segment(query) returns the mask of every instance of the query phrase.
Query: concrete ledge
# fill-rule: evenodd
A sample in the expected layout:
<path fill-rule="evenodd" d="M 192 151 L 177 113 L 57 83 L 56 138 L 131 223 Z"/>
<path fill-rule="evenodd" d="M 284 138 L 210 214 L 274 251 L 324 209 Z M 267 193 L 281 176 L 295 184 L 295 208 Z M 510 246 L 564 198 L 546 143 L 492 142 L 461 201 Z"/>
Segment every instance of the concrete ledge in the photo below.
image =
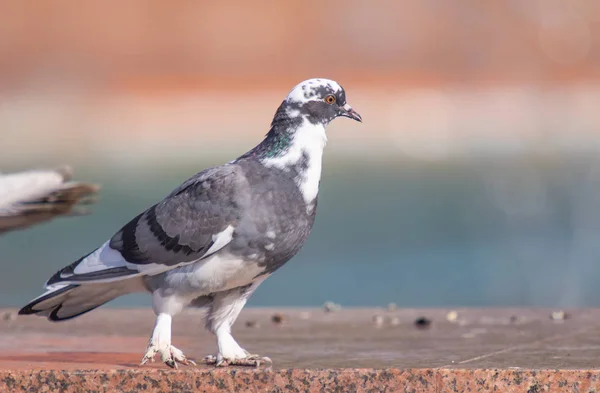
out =
<path fill-rule="evenodd" d="M 239 343 L 251 352 L 272 357 L 274 364 L 270 369 L 216 368 L 206 366 L 188 367 L 172 370 L 160 362 L 139 367 L 140 361 L 153 325 L 154 314 L 148 309 L 123 310 L 101 309 L 70 322 L 55 324 L 38 317 L 15 317 L 15 310 L 0 310 L 0 392 L 268 392 L 399 392 L 412 393 L 491 392 L 532 393 L 553 392 L 600 393 L 600 310 L 574 310 L 552 315 L 551 310 L 511 309 L 424 310 L 406 309 L 358 309 L 327 312 L 317 309 L 245 309 L 233 329 Z M 197 360 L 216 351 L 215 338 L 204 331 L 201 312 L 190 310 L 174 319 L 173 342 L 191 358 Z"/>

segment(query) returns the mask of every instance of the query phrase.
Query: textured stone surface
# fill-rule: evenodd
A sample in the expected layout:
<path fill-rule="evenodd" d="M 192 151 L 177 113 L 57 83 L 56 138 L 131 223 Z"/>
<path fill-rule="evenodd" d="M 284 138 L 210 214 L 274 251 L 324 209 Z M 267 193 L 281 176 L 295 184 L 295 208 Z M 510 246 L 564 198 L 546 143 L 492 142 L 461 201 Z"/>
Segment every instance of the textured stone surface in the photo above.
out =
<path fill-rule="evenodd" d="M 514 393 L 571 392 L 583 393 L 600 392 L 600 310 L 573 310 L 565 320 L 555 321 L 549 318 L 550 310 L 498 309 L 479 309 L 457 310 L 456 318 L 447 319 L 449 310 L 377 309 L 342 310 L 328 313 L 321 310 L 245 309 L 233 331 L 241 344 L 252 352 L 272 357 L 274 364 L 270 369 L 216 368 L 204 366 L 186 367 L 171 371 L 161 363 L 138 366 L 153 324 L 152 310 L 120 310 L 102 309 L 67 323 L 55 324 L 36 317 L 14 317 L 14 310 L 0 311 L 0 392 L 318 392 L 510 392 Z M 190 357 L 197 360 L 216 351 L 215 339 L 203 330 L 200 312 L 189 311 L 174 319 L 173 342 Z M 426 328 L 419 328 L 413 323 L 420 316 L 432 321 Z M 282 316 L 282 323 L 274 323 L 271 317 L 276 313 Z"/>
<path fill-rule="evenodd" d="M 581 370 L 549 370 L 455 369 L 389 369 L 385 370 L 355 369 L 310 370 L 302 369 L 276 370 L 244 370 L 236 369 L 164 371 L 151 369 L 147 370 L 71 371 L 49 370 L 15 371 L 0 371 L 0 392 L 59 392 L 63 393 L 80 392 L 251 392 L 381 392 L 433 393 L 494 392 L 527 393 L 591 393 L 600 390 L 600 372 Z"/>
<path fill-rule="evenodd" d="M 481 392 L 481 393 L 496 392 L 525 393 L 568 393 L 572 392 L 583 393 L 589 393 L 598 392 L 600 388 L 600 373 L 597 369 L 593 371 L 587 370 L 513 370 L 485 369 L 459 370 L 441 369 L 436 372 L 436 388 L 435 392 L 444 393 Z"/>
<path fill-rule="evenodd" d="M 75 392 L 226 392 L 375 392 L 383 390 L 420 393 L 421 392 L 435 392 L 435 380 L 433 371 L 410 370 L 282 370 L 275 372 L 270 371 L 232 370 L 139 371 L 83 371 L 75 372 L 53 371 L 21 372 L 0 372 L 0 391 L 22 392 L 43 391 L 68 393 Z"/>

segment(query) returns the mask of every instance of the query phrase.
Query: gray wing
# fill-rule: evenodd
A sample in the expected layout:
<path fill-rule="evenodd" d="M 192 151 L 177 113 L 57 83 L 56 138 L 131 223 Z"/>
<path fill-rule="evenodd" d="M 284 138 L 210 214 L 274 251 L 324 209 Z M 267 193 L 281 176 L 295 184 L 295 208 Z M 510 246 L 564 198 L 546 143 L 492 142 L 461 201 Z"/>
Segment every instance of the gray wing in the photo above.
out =
<path fill-rule="evenodd" d="M 195 261 L 214 253 L 226 245 L 231 239 L 232 234 L 240 219 L 249 194 L 248 189 L 249 185 L 241 168 L 233 163 L 201 172 L 181 185 L 162 201 L 146 210 L 128 223 L 100 248 L 69 266 L 56 273 L 46 284 L 49 285 L 60 282 L 70 282 L 111 281 L 142 274 L 156 274 L 177 266 Z"/>
<path fill-rule="evenodd" d="M 228 226 L 235 227 L 240 220 L 242 198 L 247 194 L 243 188 L 247 183 L 235 166 L 226 166 L 200 175 L 197 179 L 191 179 L 161 202 L 135 218 L 122 228 L 110 241 L 110 247 L 120 252 L 126 261 L 139 265 L 150 264 L 174 265 L 196 260 L 204 256 L 217 240 L 216 236 L 226 230 Z"/>

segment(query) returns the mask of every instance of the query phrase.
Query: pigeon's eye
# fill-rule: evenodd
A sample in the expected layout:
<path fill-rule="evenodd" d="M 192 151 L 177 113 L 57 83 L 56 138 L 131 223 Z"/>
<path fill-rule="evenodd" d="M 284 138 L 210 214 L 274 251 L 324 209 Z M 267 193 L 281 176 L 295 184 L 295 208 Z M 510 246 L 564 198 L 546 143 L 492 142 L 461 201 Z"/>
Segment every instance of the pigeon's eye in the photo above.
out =
<path fill-rule="evenodd" d="M 325 97 L 324 101 L 328 104 L 334 104 L 336 101 L 336 99 L 334 95 L 329 95 Z"/>

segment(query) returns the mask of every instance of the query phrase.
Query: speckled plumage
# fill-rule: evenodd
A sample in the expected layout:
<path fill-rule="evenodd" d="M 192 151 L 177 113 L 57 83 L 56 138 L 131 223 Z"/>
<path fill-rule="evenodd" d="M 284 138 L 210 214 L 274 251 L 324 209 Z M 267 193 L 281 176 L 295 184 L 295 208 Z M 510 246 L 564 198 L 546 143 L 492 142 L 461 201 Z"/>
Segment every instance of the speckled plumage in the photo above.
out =
<path fill-rule="evenodd" d="M 321 169 L 321 156 L 326 141 L 325 126 L 336 117 L 344 116 L 359 120 L 360 116 L 347 105 L 344 91 L 336 82 L 315 78 L 297 85 L 277 110 L 267 136 L 259 145 L 232 162 L 205 170 L 190 178 L 161 201 L 134 218 L 99 248 L 57 272 L 47 282 L 48 291 L 23 308 L 20 314 L 37 314 L 55 321 L 70 319 L 89 311 L 123 294 L 145 290 L 152 293 L 157 322 L 143 362 L 153 358 L 157 352 L 170 367 L 180 363 L 190 364 L 183 353 L 171 345 L 171 318 L 185 307 L 203 307 L 208 309 L 206 320 L 207 328 L 217 335 L 219 350 L 216 363 L 248 360 L 251 356 L 237 344 L 231 335 L 230 329 L 247 299 L 265 278 L 288 261 L 300 250 L 311 230 L 315 218 Z"/>

